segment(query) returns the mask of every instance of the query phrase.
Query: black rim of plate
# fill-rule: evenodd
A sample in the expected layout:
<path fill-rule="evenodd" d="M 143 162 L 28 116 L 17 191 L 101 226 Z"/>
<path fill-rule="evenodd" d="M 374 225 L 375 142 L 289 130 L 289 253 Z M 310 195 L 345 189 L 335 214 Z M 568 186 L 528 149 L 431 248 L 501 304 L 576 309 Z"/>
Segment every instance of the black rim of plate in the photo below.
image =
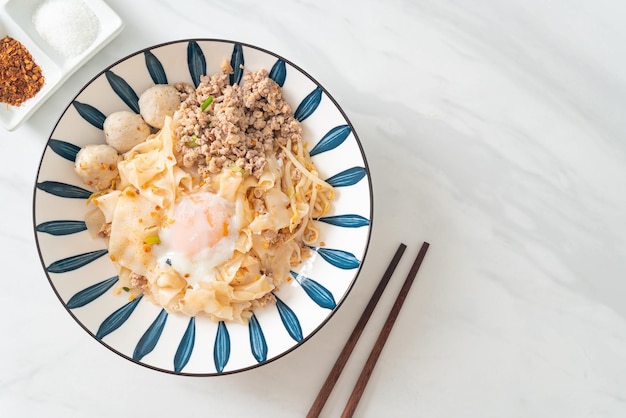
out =
<path fill-rule="evenodd" d="M 38 255 L 45 274 L 52 289 L 67 312 L 88 334 L 105 347 L 121 357 L 141 366 L 157 371 L 175 375 L 201 377 L 220 376 L 234 374 L 254 369 L 273 362 L 287 355 L 308 341 L 326 325 L 343 304 L 352 290 L 357 279 L 361 273 L 370 245 L 373 228 L 374 203 L 371 173 L 362 144 L 351 122 L 342 108 L 330 93 L 319 82 L 303 69 L 289 60 L 269 50 L 244 42 L 215 38 L 186 38 L 153 45 L 134 52 L 116 61 L 99 72 L 86 83 L 69 102 L 53 126 L 42 152 L 33 189 L 32 213 L 33 221 L 33 229 Z M 165 369 L 136 360 L 113 347 L 101 339 L 96 337 L 68 307 L 66 303 L 58 292 L 47 270 L 41 250 L 38 236 L 36 214 L 37 192 L 37 186 L 46 151 L 49 146 L 52 135 L 68 110 L 77 97 L 98 78 L 117 65 L 137 55 L 162 47 L 170 45 L 191 42 L 212 42 L 243 46 L 265 53 L 285 62 L 294 68 L 314 83 L 332 102 L 350 128 L 360 152 L 364 166 L 368 183 L 370 207 L 369 220 L 369 228 L 361 262 L 351 281 L 340 299 L 322 322 L 300 341 L 284 351 L 262 362 L 237 369 L 213 373 L 194 373 Z"/>

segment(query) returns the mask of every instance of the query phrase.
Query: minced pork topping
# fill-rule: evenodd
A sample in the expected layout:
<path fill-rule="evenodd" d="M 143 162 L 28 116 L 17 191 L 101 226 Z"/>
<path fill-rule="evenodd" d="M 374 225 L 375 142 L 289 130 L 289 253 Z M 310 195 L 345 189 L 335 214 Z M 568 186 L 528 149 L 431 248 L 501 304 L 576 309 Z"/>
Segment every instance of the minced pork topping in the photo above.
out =
<path fill-rule="evenodd" d="M 282 96 L 281 89 L 269 76 L 267 70 L 262 69 L 255 72 L 245 71 L 240 83 L 230 86 L 229 81 L 229 73 L 233 71 L 227 67 L 220 72 L 211 76 L 202 76 L 197 88 L 185 83 L 180 83 L 175 86 L 181 94 L 182 104 L 174 118 L 176 125 L 178 162 L 185 167 L 197 166 L 199 174 L 218 173 L 226 165 L 234 164 L 242 170 L 259 178 L 266 163 L 265 156 L 272 152 L 279 152 L 281 146 L 285 146 L 290 138 L 294 143 L 300 139 L 302 132 L 300 124 L 293 116 L 290 106 Z"/>

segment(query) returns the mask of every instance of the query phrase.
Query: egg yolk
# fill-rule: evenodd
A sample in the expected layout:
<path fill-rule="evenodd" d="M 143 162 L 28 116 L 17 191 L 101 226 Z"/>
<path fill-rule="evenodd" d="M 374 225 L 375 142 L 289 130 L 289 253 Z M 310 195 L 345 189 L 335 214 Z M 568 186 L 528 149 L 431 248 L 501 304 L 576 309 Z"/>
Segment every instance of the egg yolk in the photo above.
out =
<path fill-rule="evenodd" d="M 204 192 L 184 197 L 176 204 L 173 214 L 174 223 L 167 227 L 167 239 L 169 245 L 178 252 L 190 258 L 207 248 L 215 247 L 224 237 L 228 236 L 232 215 L 234 209 L 233 204 L 215 194 Z"/>

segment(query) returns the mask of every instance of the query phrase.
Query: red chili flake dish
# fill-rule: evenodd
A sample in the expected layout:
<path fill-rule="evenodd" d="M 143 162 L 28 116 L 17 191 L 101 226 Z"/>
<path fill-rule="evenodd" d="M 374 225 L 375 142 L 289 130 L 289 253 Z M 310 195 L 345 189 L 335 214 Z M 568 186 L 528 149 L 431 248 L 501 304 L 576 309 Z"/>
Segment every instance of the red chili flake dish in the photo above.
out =
<path fill-rule="evenodd" d="M 40 91 L 44 84 L 44 78 L 41 68 L 34 62 L 33 58 L 28 50 L 23 44 L 11 37 L 5 36 L 0 42 L 0 102 L 15 106 L 19 106 L 27 100 L 33 97 Z"/>

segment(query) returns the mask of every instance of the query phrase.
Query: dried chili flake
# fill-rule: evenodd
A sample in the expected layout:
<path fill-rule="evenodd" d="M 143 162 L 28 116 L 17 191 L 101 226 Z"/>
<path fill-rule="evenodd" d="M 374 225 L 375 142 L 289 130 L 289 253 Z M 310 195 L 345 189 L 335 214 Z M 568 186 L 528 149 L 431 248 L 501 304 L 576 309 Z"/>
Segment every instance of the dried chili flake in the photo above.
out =
<path fill-rule="evenodd" d="M 18 106 L 38 93 L 44 85 L 44 78 L 41 69 L 34 61 L 32 56 L 25 46 L 18 41 L 6 35 L 0 42 L 0 102 L 14 106 Z"/>

